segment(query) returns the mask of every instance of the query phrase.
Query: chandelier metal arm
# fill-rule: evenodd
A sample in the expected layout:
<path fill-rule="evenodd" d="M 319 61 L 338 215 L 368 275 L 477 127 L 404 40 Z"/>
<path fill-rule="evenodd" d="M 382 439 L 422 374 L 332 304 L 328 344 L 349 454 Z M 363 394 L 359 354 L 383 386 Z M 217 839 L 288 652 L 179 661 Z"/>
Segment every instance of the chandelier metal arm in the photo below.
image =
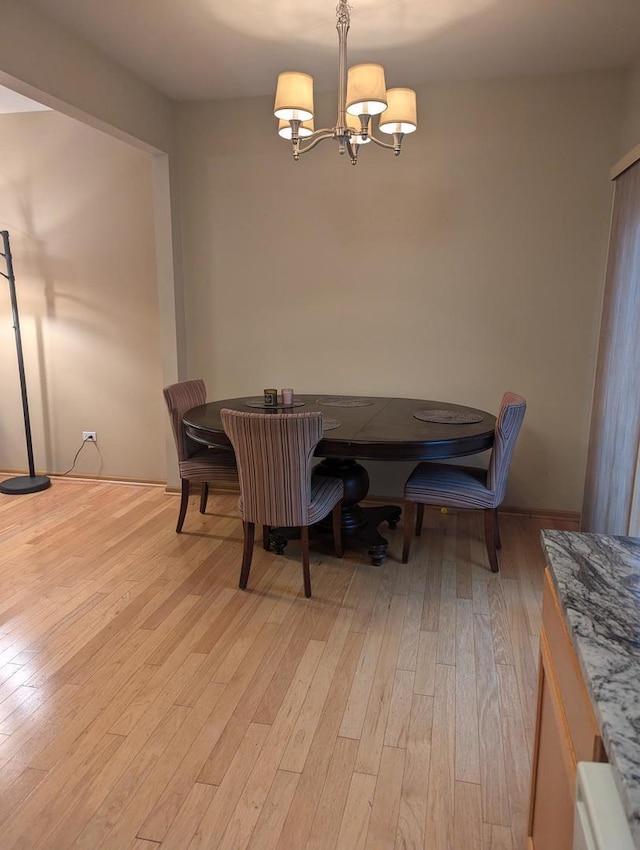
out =
<path fill-rule="evenodd" d="M 401 146 L 404 133 L 393 133 L 393 143 L 387 143 L 377 138 L 371 133 L 367 134 L 372 141 L 379 146 L 384 148 L 394 150 L 395 156 L 399 156 L 401 150 Z"/>
<path fill-rule="evenodd" d="M 296 149 L 299 154 L 305 153 L 315 147 L 320 142 L 328 138 L 336 138 L 336 129 L 326 129 L 320 129 L 315 131 L 311 136 L 307 137 L 308 141 L 304 147 L 301 147 L 300 140 L 294 141 L 294 158 L 296 154 Z"/>

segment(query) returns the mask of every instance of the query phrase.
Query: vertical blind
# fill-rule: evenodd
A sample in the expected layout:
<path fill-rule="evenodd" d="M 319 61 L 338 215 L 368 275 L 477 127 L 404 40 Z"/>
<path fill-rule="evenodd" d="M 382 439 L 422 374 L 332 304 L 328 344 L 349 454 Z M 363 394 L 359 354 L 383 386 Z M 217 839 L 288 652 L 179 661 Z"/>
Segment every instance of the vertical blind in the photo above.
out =
<path fill-rule="evenodd" d="M 601 325 L 581 528 L 586 531 L 609 534 L 640 535 L 640 161 L 616 177 L 614 200 Z"/>

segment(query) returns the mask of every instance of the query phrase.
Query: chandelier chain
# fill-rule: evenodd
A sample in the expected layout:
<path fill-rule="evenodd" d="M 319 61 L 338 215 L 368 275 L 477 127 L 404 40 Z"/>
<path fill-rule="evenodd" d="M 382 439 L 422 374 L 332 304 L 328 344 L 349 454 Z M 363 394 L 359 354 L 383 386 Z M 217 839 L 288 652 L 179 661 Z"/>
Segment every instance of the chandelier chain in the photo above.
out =
<path fill-rule="evenodd" d="M 350 24 L 350 10 L 351 8 L 347 0 L 340 0 L 336 8 L 337 24 L 348 25 Z"/>

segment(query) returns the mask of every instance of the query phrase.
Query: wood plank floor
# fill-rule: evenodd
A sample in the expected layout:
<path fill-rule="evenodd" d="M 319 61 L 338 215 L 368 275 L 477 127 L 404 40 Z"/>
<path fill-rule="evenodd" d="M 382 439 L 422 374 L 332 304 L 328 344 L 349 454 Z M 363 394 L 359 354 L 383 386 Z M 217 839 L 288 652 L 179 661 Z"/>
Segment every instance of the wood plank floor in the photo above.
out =
<path fill-rule="evenodd" d="M 414 542 L 410 564 L 400 564 L 402 526 L 390 533 L 390 556 L 382 568 L 371 567 L 363 550 L 348 550 L 340 561 L 322 541 L 312 547 L 313 599 L 303 597 L 298 542 L 281 558 L 256 546 L 248 593 L 237 589 L 241 552 L 241 526 L 233 494 L 212 495 L 205 517 L 192 499 L 182 535 L 174 534 L 179 499 L 153 487 L 54 479 L 51 490 L 28 496 L 0 496 L 0 848 L 166 849 L 397 850 L 520 850 L 524 848 L 535 696 L 543 562 L 538 530 L 561 524 L 513 515 L 502 517 L 501 574 L 489 573 L 479 514 L 426 512 L 423 536 Z"/>

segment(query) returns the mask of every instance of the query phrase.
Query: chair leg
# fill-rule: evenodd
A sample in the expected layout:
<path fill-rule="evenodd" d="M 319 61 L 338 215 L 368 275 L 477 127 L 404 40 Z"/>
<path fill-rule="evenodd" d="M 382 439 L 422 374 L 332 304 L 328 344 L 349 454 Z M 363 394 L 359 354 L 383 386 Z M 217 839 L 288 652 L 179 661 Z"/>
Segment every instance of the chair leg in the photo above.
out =
<path fill-rule="evenodd" d="M 200 511 L 201 514 L 205 514 L 208 497 L 209 487 L 208 483 L 203 483 L 201 488 Z"/>
<path fill-rule="evenodd" d="M 302 558 L 303 574 L 305 597 L 311 597 L 311 586 L 309 564 L 309 545 L 308 526 L 301 526 L 301 538 Z"/>
<path fill-rule="evenodd" d="M 342 533 L 342 529 L 341 525 L 342 521 L 342 500 L 340 500 L 334 507 L 332 511 L 332 523 L 335 553 L 338 558 L 343 558 Z"/>
<path fill-rule="evenodd" d="M 176 533 L 180 533 L 182 529 L 187 509 L 190 490 L 190 482 L 186 479 L 181 479 L 181 500 L 178 520 L 176 528 Z"/>
<path fill-rule="evenodd" d="M 499 569 L 496 548 L 496 520 L 495 509 L 484 509 L 485 527 L 485 539 L 488 557 L 492 573 L 497 573 Z"/>
<path fill-rule="evenodd" d="M 500 533 L 499 529 L 498 514 L 498 510 L 496 507 L 494 510 L 494 519 L 495 539 L 495 543 L 496 549 L 500 549 L 502 547 Z"/>
<path fill-rule="evenodd" d="M 418 502 L 417 507 L 417 516 L 415 532 L 416 536 L 420 536 L 422 530 L 424 515 L 424 505 Z"/>
<path fill-rule="evenodd" d="M 413 534 L 416 526 L 416 520 L 417 508 L 422 507 L 413 502 L 405 500 L 403 511 L 403 520 L 404 532 L 403 541 L 402 562 L 407 563 L 409 559 L 411 540 Z"/>
<path fill-rule="evenodd" d="M 263 525 L 263 547 L 265 551 L 270 551 L 270 538 L 271 526 L 267 525 Z"/>
<path fill-rule="evenodd" d="M 239 584 L 240 588 L 245 589 L 247 586 L 252 559 L 255 528 L 255 524 L 251 522 L 243 522 L 244 542 L 242 566 Z"/>

